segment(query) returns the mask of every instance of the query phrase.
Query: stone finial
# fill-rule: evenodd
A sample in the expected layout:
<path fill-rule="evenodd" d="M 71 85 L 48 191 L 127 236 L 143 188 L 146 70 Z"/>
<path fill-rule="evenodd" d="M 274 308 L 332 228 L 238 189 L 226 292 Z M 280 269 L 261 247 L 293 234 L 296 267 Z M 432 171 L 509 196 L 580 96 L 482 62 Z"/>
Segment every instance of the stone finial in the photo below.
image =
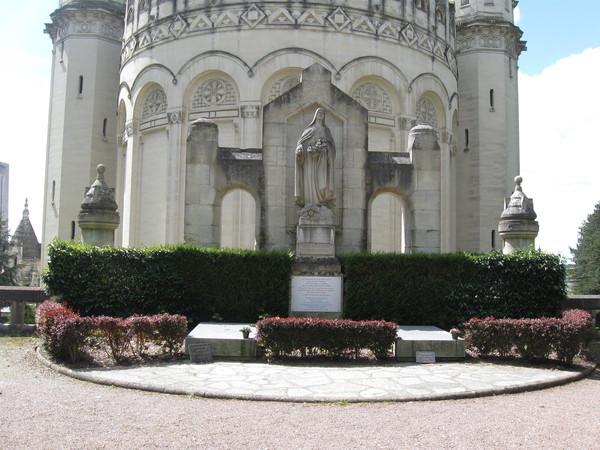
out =
<path fill-rule="evenodd" d="M 81 204 L 81 208 L 78 218 L 79 225 L 82 230 L 83 241 L 88 244 L 93 245 L 114 245 L 114 231 L 118 226 L 120 221 L 119 215 L 116 211 L 118 206 L 114 198 L 114 188 L 111 188 L 106 184 L 104 175 L 106 168 L 102 163 L 97 166 L 97 176 L 95 181 L 87 191 Z"/>
<path fill-rule="evenodd" d="M 114 199 L 114 188 L 111 188 L 106 184 L 104 175 L 106 168 L 102 163 L 97 166 L 97 176 L 95 181 L 86 193 L 81 205 L 82 210 L 91 209 L 99 209 L 103 210 L 116 211 L 118 207 Z"/>
<path fill-rule="evenodd" d="M 29 217 L 28 200 L 28 198 L 26 198 L 23 212 L 23 217 Z"/>
<path fill-rule="evenodd" d="M 501 216 L 502 219 L 513 219 L 534 220 L 538 217 L 533 208 L 533 201 L 524 194 L 522 190 L 521 184 L 523 180 L 521 176 L 517 176 L 514 180 L 516 185 L 512 194 Z"/>
<path fill-rule="evenodd" d="M 535 244 L 535 240 L 539 231 L 539 223 L 535 220 L 537 217 L 533 207 L 533 200 L 528 198 L 523 192 L 521 185 L 523 180 L 521 176 L 517 176 L 515 179 L 516 186 L 510 198 L 505 199 L 505 208 L 501 215 L 501 219 L 498 228 L 499 234 L 504 241 L 503 253 L 508 254 L 512 253 L 517 249 L 525 249 Z"/>

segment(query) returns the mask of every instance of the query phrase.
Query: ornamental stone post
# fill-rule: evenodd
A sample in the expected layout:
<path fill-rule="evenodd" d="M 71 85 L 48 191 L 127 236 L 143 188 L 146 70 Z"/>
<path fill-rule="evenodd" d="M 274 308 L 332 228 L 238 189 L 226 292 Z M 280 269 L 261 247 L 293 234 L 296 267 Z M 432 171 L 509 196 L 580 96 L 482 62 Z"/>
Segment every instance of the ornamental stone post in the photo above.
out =
<path fill-rule="evenodd" d="M 504 241 L 503 254 L 510 254 L 519 249 L 524 249 L 535 245 L 535 240 L 539 231 L 539 223 L 535 220 L 537 217 L 533 207 L 533 200 L 528 198 L 523 192 L 521 185 L 523 179 L 520 175 L 515 178 L 516 186 L 513 193 L 510 198 L 505 199 L 505 208 L 501 216 L 498 228 L 499 234 Z"/>
<path fill-rule="evenodd" d="M 78 223 L 82 231 L 82 238 L 84 243 L 97 246 L 110 245 L 114 245 L 114 232 L 120 222 L 117 210 L 118 206 L 114 198 L 114 188 L 109 188 L 104 179 L 105 166 L 100 163 L 97 167 L 97 177 L 95 181 L 86 193 L 84 199 L 81 203 L 81 209 L 78 215 Z"/>

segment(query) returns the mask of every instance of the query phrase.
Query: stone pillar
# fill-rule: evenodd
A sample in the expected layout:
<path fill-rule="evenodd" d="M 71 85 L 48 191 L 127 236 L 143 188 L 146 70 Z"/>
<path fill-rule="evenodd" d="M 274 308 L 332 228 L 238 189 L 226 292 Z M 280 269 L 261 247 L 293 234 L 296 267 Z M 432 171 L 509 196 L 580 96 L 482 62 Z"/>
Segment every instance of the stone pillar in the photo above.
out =
<path fill-rule="evenodd" d="M 123 215 L 122 236 L 122 245 L 128 247 L 137 245 L 138 213 L 139 206 L 138 202 L 139 192 L 139 150 L 140 140 L 139 125 L 137 121 L 131 121 L 126 123 L 123 138 L 126 142 L 124 162 L 123 179 L 123 202 L 121 210 Z"/>
<path fill-rule="evenodd" d="M 184 225 L 184 242 L 207 247 L 218 247 L 218 240 L 215 229 L 215 211 L 214 204 L 217 192 L 215 185 L 217 176 L 218 132 L 217 124 L 207 119 L 198 119 L 191 124 L 187 140 Z"/>
<path fill-rule="evenodd" d="M 114 189 L 107 186 L 104 178 L 105 166 L 100 163 L 97 167 L 98 174 L 96 180 L 88 190 L 81 204 L 81 209 L 78 215 L 78 222 L 82 232 L 82 238 L 85 244 L 98 246 L 114 244 L 114 232 L 119 224 L 119 215 L 116 211 L 118 206 L 114 199 Z"/>
<path fill-rule="evenodd" d="M 414 168 L 413 177 L 413 191 L 411 195 L 412 211 L 412 223 L 406 228 L 411 232 L 410 247 L 411 252 L 434 253 L 439 253 L 441 246 L 441 205 L 442 177 L 441 154 L 437 131 L 428 125 L 418 125 L 410 129 L 408 147 L 411 154 Z"/>
<path fill-rule="evenodd" d="M 166 244 L 176 244 L 181 241 L 181 235 L 182 229 L 181 225 L 180 190 L 181 168 L 181 151 L 182 123 L 184 114 L 182 110 L 174 110 L 167 113 L 168 124 L 168 158 L 167 205 Z"/>
<path fill-rule="evenodd" d="M 505 208 L 501 216 L 498 228 L 499 234 L 504 241 L 503 254 L 510 254 L 519 249 L 524 249 L 535 245 L 535 240 L 539 231 L 539 223 L 535 220 L 537 217 L 533 207 L 533 200 L 528 198 L 522 191 L 521 185 L 522 181 L 522 176 L 517 176 L 514 180 L 516 184 L 514 191 L 510 198 L 505 198 Z"/>

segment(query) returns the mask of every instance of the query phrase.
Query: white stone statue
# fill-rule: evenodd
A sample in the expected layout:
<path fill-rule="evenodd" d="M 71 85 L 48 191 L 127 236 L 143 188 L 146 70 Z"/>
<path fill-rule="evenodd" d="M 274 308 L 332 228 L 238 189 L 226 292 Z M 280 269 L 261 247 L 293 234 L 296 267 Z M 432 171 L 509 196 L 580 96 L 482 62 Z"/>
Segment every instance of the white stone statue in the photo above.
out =
<path fill-rule="evenodd" d="M 335 204 L 334 173 L 335 147 L 334 140 L 330 130 L 325 124 L 325 112 L 322 108 L 318 108 L 312 121 L 302 134 L 297 144 L 295 151 L 295 202 L 298 206 L 307 207 L 312 205 L 332 208 Z"/>

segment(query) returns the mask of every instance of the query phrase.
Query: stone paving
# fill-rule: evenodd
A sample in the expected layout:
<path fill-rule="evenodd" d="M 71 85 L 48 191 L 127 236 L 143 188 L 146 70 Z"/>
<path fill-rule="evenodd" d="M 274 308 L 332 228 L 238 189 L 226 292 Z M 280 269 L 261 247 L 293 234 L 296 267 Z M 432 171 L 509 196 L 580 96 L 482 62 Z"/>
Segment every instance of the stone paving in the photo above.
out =
<path fill-rule="evenodd" d="M 187 362 L 95 369 L 80 369 L 72 370 L 45 362 L 56 370 L 67 375 L 97 383 L 159 392 L 217 398 L 230 398 L 277 401 L 318 402 L 412 401 L 472 397 L 519 392 L 562 384 L 581 378 L 589 373 L 584 370 L 558 370 L 483 363 L 443 363 L 429 364 L 399 363 L 380 366 L 303 366 L 259 363 L 221 362 L 198 364 Z"/>

